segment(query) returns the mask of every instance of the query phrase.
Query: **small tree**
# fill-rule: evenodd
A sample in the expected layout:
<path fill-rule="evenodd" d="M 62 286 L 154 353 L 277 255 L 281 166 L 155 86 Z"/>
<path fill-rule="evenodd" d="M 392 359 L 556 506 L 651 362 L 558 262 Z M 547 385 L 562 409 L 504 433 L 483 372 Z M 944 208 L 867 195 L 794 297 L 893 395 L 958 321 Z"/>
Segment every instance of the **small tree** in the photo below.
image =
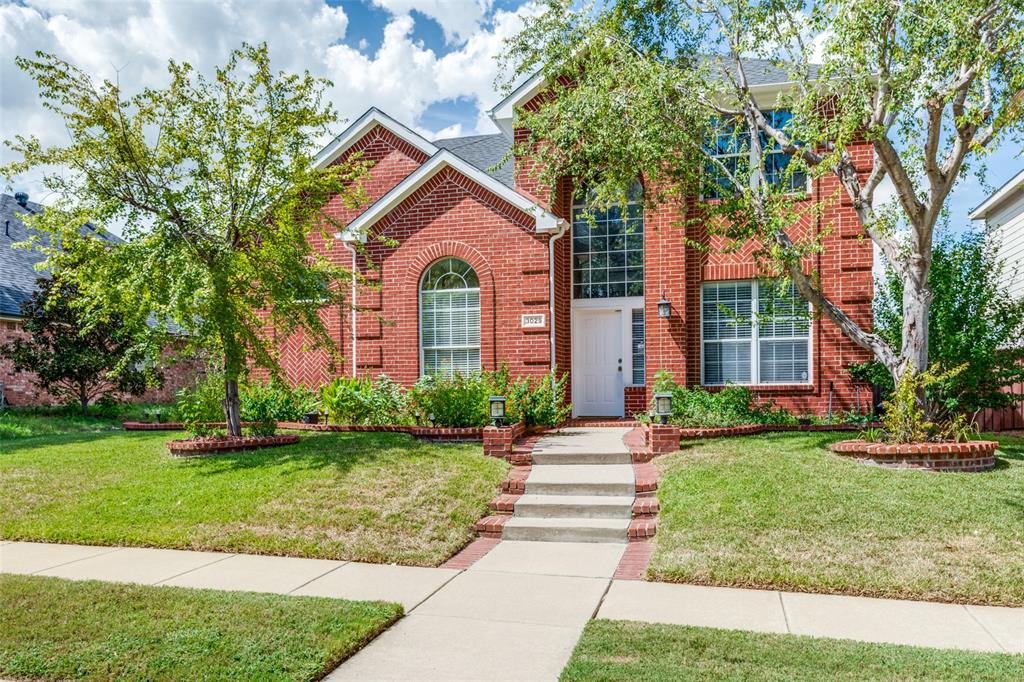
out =
<path fill-rule="evenodd" d="M 100 397 L 114 393 L 140 395 L 149 386 L 157 385 L 163 380 L 154 363 L 146 362 L 145 344 L 139 344 L 136 336 L 119 315 L 98 316 L 88 324 L 79 294 L 73 285 L 56 282 L 48 278 L 39 278 L 34 294 L 21 305 L 24 328 L 30 335 L 28 339 L 16 339 L 3 348 L 0 353 L 12 361 L 15 371 L 34 372 L 34 383 L 40 388 L 61 399 L 79 404 L 83 415 L 87 415 L 89 403 Z"/>
<path fill-rule="evenodd" d="M 548 0 L 549 10 L 525 21 L 524 30 L 509 42 L 510 76 L 506 85 L 539 71 L 547 80 L 550 97 L 519 112 L 521 126 L 531 133 L 519 142 L 519 152 L 536 157 L 536 175 L 552 192 L 566 175 L 588 188 L 601 203 L 625 198 L 639 171 L 645 175 L 648 202 L 713 195 L 718 201 L 683 204 L 680 223 L 719 234 L 736 247 L 752 242 L 764 275 L 787 277 L 813 306 L 896 377 L 928 369 L 930 285 L 933 233 L 951 192 L 971 164 L 1000 141 L 1020 133 L 1024 98 L 1024 2 L 1020 0 L 820 0 L 813 3 L 785 0 L 603 0 L 577 8 L 571 0 Z M 804 229 L 821 217 L 822 208 L 842 202 L 850 204 L 862 231 L 886 257 L 903 285 L 901 334 L 889 340 L 853 319 L 803 265 L 835 226 L 823 221 L 821 231 Z M 809 202 L 802 188 L 827 178 L 841 189 Z M 780 92 L 757 83 L 766 62 L 776 69 L 772 81 L 789 83 Z M 889 180 L 896 198 L 888 202 L 879 190 Z M 858 158 L 857 145 L 869 145 L 872 158 Z"/>
<path fill-rule="evenodd" d="M 170 85 L 125 97 L 115 82 L 96 83 L 85 73 L 55 56 L 37 53 L 35 60 L 18 57 L 15 62 L 36 80 L 45 106 L 62 115 L 71 140 L 66 146 L 43 147 L 37 139 L 18 137 L 8 144 L 24 158 L 3 169 L 8 176 L 38 167 L 59 167 L 62 172 L 46 175 L 45 183 L 59 201 L 32 221 L 34 227 L 60 234 L 66 225 L 123 223 L 126 244 L 104 250 L 79 239 L 74 253 L 50 251 L 50 264 L 70 259 L 85 266 L 64 270 L 90 298 L 101 299 L 136 320 L 152 319 L 159 328 L 180 327 L 188 343 L 221 360 L 225 377 L 224 410 L 231 435 L 240 435 L 238 380 L 251 364 L 277 370 L 275 337 L 303 329 L 312 342 L 338 355 L 319 313 L 323 306 L 343 303 L 351 273 L 312 251 L 306 235 L 318 226 L 329 246 L 335 226 L 322 209 L 335 196 L 342 205 L 355 206 L 362 198 L 360 183 L 367 165 L 357 158 L 322 169 L 315 164 L 315 142 L 337 118 L 322 97 L 328 82 L 311 76 L 272 72 L 266 46 L 242 46 L 209 79 L 197 73 L 188 63 L 169 62 Z"/>
<path fill-rule="evenodd" d="M 1024 379 L 1024 300 L 1015 299 L 1000 283 L 1005 264 L 998 259 L 996 245 L 990 242 L 982 231 L 971 231 L 960 236 L 941 239 L 935 244 L 929 282 L 934 295 L 929 311 L 929 355 L 932 361 L 944 368 L 965 367 L 959 373 L 937 381 L 927 388 L 936 416 L 942 417 L 951 412 L 974 413 L 985 408 L 999 409 L 1010 405 L 1021 397 L 1002 391 L 1006 387 Z M 890 343 L 898 343 L 903 325 L 902 314 L 903 282 L 891 268 L 879 280 L 874 303 L 876 332 Z"/>

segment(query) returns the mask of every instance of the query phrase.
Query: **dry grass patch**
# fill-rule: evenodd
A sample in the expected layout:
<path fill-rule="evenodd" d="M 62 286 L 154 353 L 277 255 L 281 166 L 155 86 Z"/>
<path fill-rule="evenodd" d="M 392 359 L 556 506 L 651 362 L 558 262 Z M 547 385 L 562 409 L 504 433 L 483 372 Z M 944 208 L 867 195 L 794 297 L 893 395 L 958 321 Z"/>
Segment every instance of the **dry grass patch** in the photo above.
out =
<path fill-rule="evenodd" d="M 418 565 L 439 565 L 472 538 L 471 524 L 483 515 L 508 467 L 505 462 L 483 456 L 479 445 L 430 444 L 402 434 L 372 433 L 307 433 L 299 444 L 260 451 L 232 453 L 196 459 L 176 459 L 167 454 L 163 443 L 175 434 L 141 432 L 112 434 L 78 434 L 18 440 L 0 448 L 0 537 L 12 539 L 247 552 Z"/>
<path fill-rule="evenodd" d="M 649 576 L 658 580 L 1018 606 L 1024 605 L 1024 439 L 1002 436 L 997 469 L 980 473 L 943 473 L 888 469 L 864 465 L 829 453 L 826 446 L 838 436 L 826 434 L 767 434 L 751 437 L 703 441 L 691 444 L 685 450 L 659 459 L 661 515 Z"/>

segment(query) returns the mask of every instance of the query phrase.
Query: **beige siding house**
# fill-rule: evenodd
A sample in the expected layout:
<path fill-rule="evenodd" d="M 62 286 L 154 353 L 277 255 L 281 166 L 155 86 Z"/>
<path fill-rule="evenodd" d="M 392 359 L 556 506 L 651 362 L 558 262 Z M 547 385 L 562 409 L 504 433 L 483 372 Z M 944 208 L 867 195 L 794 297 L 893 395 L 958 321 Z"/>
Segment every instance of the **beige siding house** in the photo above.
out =
<path fill-rule="evenodd" d="M 1002 276 L 1007 287 L 1016 297 L 1024 297 L 1024 170 L 1022 170 L 988 198 L 970 214 L 971 220 L 984 220 L 990 233 L 990 238 L 998 245 L 1000 258 L 1006 263 Z"/>

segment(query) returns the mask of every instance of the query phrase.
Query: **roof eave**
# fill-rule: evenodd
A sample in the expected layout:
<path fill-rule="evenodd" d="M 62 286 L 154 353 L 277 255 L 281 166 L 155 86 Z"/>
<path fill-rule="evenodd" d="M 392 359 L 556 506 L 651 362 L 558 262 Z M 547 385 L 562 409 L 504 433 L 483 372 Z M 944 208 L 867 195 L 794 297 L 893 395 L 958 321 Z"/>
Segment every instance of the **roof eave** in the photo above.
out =
<path fill-rule="evenodd" d="M 404 125 L 400 123 L 375 107 L 371 107 L 367 111 L 320 151 L 317 155 L 315 164 L 316 168 L 324 168 L 332 163 L 377 126 L 383 127 L 396 136 L 430 157 L 439 150 L 435 145 Z"/>
<path fill-rule="evenodd" d="M 336 238 L 345 241 L 365 241 L 370 228 L 409 197 L 421 186 L 447 167 L 452 168 L 518 209 L 534 218 L 534 228 L 536 233 L 547 233 L 556 231 L 564 221 L 544 209 L 536 203 L 473 166 L 450 151 L 441 149 L 417 169 L 346 226 L 345 230 L 336 234 Z"/>
<path fill-rule="evenodd" d="M 993 193 L 978 206 L 969 213 L 970 220 L 983 220 L 1016 190 L 1024 187 L 1024 170 L 1022 170 L 1005 183 Z"/>

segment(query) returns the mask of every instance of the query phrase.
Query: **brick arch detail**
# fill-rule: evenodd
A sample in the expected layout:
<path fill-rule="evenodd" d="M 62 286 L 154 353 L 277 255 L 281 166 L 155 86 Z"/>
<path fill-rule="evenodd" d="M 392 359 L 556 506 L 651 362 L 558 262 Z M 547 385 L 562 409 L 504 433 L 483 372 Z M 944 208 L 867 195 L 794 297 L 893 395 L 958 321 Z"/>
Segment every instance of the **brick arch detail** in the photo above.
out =
<path fill-rule="evenodd" d="M 480 285 L 481 349 L 481 366 L 483 370 L 497 370 L 497 350 L 496 346 L 497 318 L 497 295 L 494 271 L 480 252 L 471 246 L 462 242 L 451 240 L 446 241 L 434 243 L 423 249 L 413 258 L 404 278 L 404 290 L 407 294 L 405 307 L 414 313 L 417 335 L 417 358 L 419 354 L 419 333 L 420 317 L 419 300 L 421 277 L 428 267 L 442 258 L 453 257 L 467 262 L 476 272 Z M 422 372 L 422 367 L 417 368 Z"/>

